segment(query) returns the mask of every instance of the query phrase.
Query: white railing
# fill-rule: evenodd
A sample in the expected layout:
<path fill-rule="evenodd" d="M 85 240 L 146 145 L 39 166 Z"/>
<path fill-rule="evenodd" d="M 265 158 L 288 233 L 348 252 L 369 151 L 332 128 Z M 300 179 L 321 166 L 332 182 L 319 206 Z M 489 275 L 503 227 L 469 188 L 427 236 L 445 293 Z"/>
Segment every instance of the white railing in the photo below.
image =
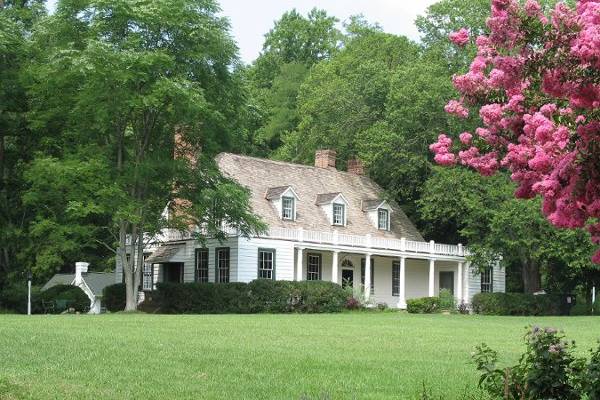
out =
<path fill-rule="evenodd" d="M 266 238 L 290 240 L 309 243 L 340 245 L 353 247 L 394 250 L 416 253 L 427 253 L 440 255 L 459 256 L 465 256 L 465 248 L 461 245 L 442 244 L 431 242 L 413 241 L 402 239 L 389 238 L 366 235 L 357 235 L 339 234 L 335 232 L 309 231 L 311 230 L 281 228 L 270 228 L 267 233 L 261 235 L 260 237 Z"/>
<path fill-rule="evenodd" d="M 410 253 L 425 253 L 450 256 L 466 256 L 467 250 L 461 245 L 442 244 L 433 242 L 415 241 L 403 239 L 390 238 L 368 235 L 358 235 L 342 234 L 336 231 L 332 232 L 317 231 L 305 230 L 301 228 L 297 229 L 284 228 L 280 227 L 273 227 L 258 237 L 310 243 L 323 244 L 340 245 L 359 248 L 369 248 L 376 249 L 395 250 Z M 180 241 L 192 238 L 192 233 L 171 229 L 164 229 L 161 234 L 156 236 L 156 242 Z M 232 236 L 240 235 L 238 231 L 232 228 L 225 228 L 225 234 Z"/>

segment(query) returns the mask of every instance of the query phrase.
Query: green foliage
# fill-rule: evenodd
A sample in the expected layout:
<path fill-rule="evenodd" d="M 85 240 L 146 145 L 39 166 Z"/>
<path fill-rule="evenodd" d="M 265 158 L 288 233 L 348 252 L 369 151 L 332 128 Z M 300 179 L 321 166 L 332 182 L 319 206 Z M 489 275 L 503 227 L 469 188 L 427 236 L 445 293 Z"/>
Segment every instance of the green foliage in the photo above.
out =
<path fill-rule="evenodd" d="M 126 295 L 125 284 L 120 283 L 107 286 L 103 289 L 102 306 L 107 308 L 106 309 L 112 312 L 123 311 L 125 308 Z"/>
<path fill-rule="evenodd" d="M 269 312 L 273 313 L 294 312 L 319 313 L 326 312 L 339 312 L 343 309 L 346 299 L 345 291 L 341 287 L 330 282 L 312 282 L 306 281 L 298 282 L 286 281 L 257 280 L 247 283 L 162 283 L 158 284 L 156 297 L 153 301 L 157 302 L 161 312 L 168 313 L 198 313 L 202 314 L 239 313 L 258 313 Z"/>
<path fill-rule="evenodd" d="M 0 290 L 0 308 L 25 315 L 27 312 L 27 305 L 28 291 L 27 282 L 23 281 L 15 281 Z M 37 313 L 41 311 L 39 300 L 40 288 L 36 286 L 32 286 L 32 293 L 31 297 L 32 307 L 32 313 Z"/>
<path fill-rule="evenodd" d="M 600 344 L 597 349 L 592 352 L 590 361 L 585 370 L 584 376 L 582 381 L 584 386 L 584 391 L 588 396 L 590 400 L 600 400 Z"/>
<path fill-rule="evenodd" d="M 478 346 L 473 358 L 481 375 L 479 386 L 484 389 L 494 398 L 539 400 L 546 399 L 579 399 L 583 398 L 596 399 L 596 388 L 587 385 L 588 379 L 597 382 L 597 352 L 592 353 L 592 359 L 587 368 L 584 367 L 586 360 L 575 357 L 573 353 L 574 343 L 569 343 L 564 340 L 564 335 L 558 334 L 556 329 L 533 327 L 525 336 L 527 347 L 525 352 L 521 357 L 518 365 L 503 369 L 496 368 L 497 353 L 484 344 Z"/>
<path fill-rule="evenodd" d="M 57 302 L 63 302 L 67 309 L 73 309 L 77 312 L 85 312 L 89 311 L 90 304 L 90 300 L 83 290 L 77 286 L 69 285 L 57 285 L 40 292 L 37 302 L 39 300 L 38 308 L 41 308 L 41 302 L 53 302 L 55 305 L 55 311 L 56 313 L 64 311 L 57 306 Z"/>
<path fill-rule="evenodd" d="M 441 310 L 448 310 L 452 311 L 456 309 L 456 304 L 455 298 L 451 291 L 448 289 L 441 289 L 439 292 L 439 306 Z"/>
<path fill-rule="evenodd" d="M 472 300 L 472 308 L 475 313 L 489 315 L 519 315 L 523 316 L 534 315 L 557 315 L 568 314 L 568 310 L 564 304 L 564 296 L 545 294 L 537 295 L 521 293 L 477 293 Z"/>
<path fill-rule="evenodd" d="M 426 314 L 440 312 L 440 301 L 439 297 L 422 297 L 424 298 L 407 299 L 407 312 L 410 313 Z"/>

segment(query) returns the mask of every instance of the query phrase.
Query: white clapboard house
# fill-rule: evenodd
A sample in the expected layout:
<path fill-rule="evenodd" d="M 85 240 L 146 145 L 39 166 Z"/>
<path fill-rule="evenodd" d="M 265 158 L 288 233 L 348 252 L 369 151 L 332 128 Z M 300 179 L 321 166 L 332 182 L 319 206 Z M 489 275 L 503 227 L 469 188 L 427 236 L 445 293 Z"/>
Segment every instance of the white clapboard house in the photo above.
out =
<path fill-rule="evenodd" d="M 146 259 L 141 284 L 143 291 L 155 290 L 157 282 L 248 282 L 258 278 L 282 280 L 324 280 L 354 287 L 373 303 L 385 303 L 391 307 L 406 308 L 406 299 L 437 295 L 442 288 L 450 289 L 458 301 L 470 302 L 473 295 L 482 291 L 505 291 L 505 270 L 495 267 L 480 273 L 466 262 L 464 246 L 426 241 L 397 204 L 384 198 L 382 189 L 366 176 L 360 160 L 348 160 L 348 171 L 336 170 L 336 153 L 332 150 L 318 150 L 314 166 L 309 166 L 225 153 L 218 155 L 216 159 L 221 172 L 251 190 L 251 208 L 269 227 L 268 232 L 258 237 L 245 238 L 232 231 L 224 241 L 208 240 L 204 246 L 179 231 L 167 230 L 145 250 Z M 122 281 L 122 268 L 117 258 L 116 281 Z"/>

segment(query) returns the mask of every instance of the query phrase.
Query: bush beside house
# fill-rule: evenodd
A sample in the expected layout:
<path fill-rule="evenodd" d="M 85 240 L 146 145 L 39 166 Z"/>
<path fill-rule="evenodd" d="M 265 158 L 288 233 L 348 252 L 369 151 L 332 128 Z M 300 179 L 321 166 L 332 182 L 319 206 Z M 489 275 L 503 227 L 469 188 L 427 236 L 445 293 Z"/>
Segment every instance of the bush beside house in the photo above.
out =
<path fill-rule="evenodd" d="M 300 282 L 286 281 L 256 280 L 249 283 L 161 283 L 157 285 L 157 291 L 153 301 L 157 302 L 161 312 L 168 313 L 195 313 L 199 314 L 222 313 L 264 313 L 303 312 L 308 313 L 339 312 L 344 309 L 347 299 L 346 291 L 339 286 L 330 282 L 314 281 L 304 281 Z"/>
<path fill-rule="evenodd" d="M 410 313 L 424 314 L 427 313 L 434 313 L 440 311 L 440 299 L 437 297 L 422 297 L 424 298 L 407 299 L 407 311 Z"/>
<path fill-rule="evenodd" d="M 39 293 L 39 306 L 42 310 L 41 302 L 50 303 L 54 303 L 54 312 L 58 313 L 68 309 L 72 309 L 77 312 L 89 312 L 90 300 L 83 290 L 77 286 L 69 285 L 56 285 Z"/>
<path fill-rule="evenodd" d="M 538 295 L 519 293 L 478 293 L 473 297 L 472 304 L 473 311 L 478 314 L 493 315 L 527 316 L 532 315 L 561 315 L 562 309 L 563 296 L 546 294 Z"/>
<path fill-rule="evenodd" d="M 119 283 L 108 286 L 106 286 L 103 290 L 102 304 L 107 310 L 112 312 L 123 311 L 125 307 L 126 299 L 126 293 L 125 284 Z"/>

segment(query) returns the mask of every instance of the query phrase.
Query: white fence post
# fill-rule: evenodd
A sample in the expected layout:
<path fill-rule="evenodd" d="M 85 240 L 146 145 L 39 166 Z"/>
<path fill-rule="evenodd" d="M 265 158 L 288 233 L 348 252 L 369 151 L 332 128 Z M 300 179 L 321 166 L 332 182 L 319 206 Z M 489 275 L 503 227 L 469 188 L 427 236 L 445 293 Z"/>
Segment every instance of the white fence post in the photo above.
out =
<path fill-rule="evenodd" d="M 298 228 L 298 241 L 303 242 L 304 240 L 304 231 L 303 227 L 299 227 L 301 228 Z"/>
<path fill-rule="evenodd" d="M 406 239 L 405 237 L 401 237 L 400 242 L 400 250 L 404 252 L 405 250 L 406 252 Z"/>
<path fill-rule="evenodd" d="M 434 240 L 431 240 L 429 243 L 429 252 L 433 254 L 435 253 L 435 244 Z"/>
<path fill-rule="evenodd" d="M 459 243 L 458 246 L 458 254 L 459 256 L 463 256 L 464 254 L 463 246 L 462 243 Z"/>

